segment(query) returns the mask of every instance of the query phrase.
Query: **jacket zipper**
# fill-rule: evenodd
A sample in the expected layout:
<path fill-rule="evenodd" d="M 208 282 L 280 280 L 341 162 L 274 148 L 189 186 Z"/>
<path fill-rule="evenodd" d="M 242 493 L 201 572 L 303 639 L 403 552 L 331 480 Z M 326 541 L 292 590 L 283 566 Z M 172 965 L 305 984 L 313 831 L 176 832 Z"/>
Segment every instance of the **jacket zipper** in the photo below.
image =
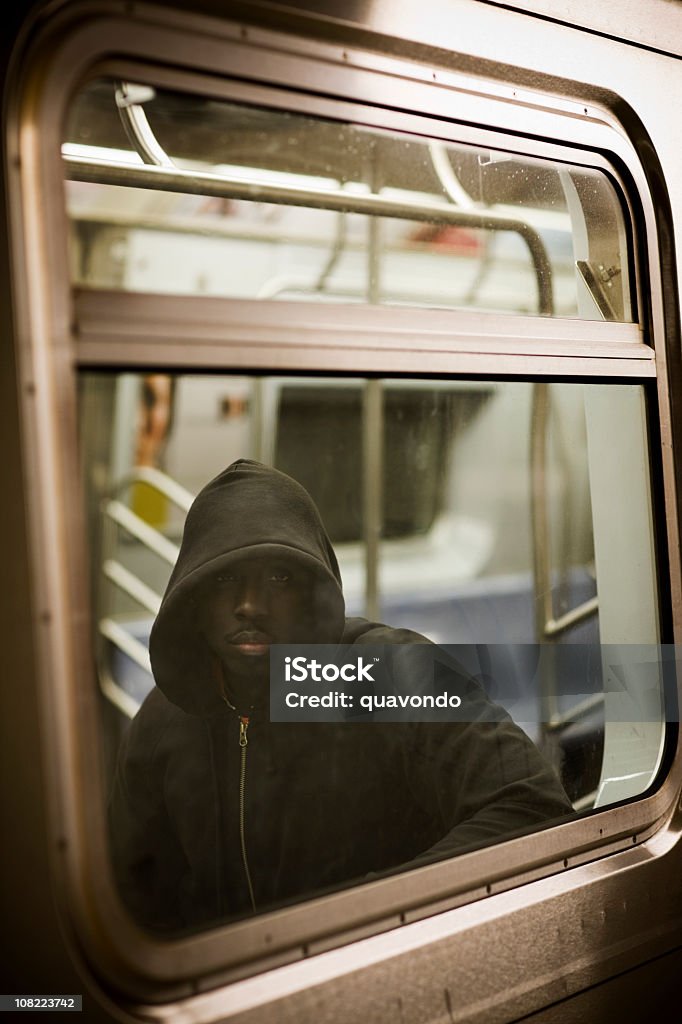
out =
<path fill-rule="evenodd" d="M 239 743 L 241 756 L 240 769 L 239 796 L 239 824 L 242 860 L 250 898 L 252 909 L 256 913 L 256 905 L 247 856 L 245 834 L 245 788 L 248 740 L 247 732 L 249 723 L 249 718 L 245 716 L 240 716 Z"/>

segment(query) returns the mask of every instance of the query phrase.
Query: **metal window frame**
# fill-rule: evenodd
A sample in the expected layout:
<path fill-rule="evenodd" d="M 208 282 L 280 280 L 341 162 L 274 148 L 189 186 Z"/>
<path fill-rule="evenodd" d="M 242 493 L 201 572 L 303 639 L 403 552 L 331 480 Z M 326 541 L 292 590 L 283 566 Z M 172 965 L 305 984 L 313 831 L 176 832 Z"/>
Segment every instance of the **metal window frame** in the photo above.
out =
<path fill-rule="evenodd" d="M 66 221 L 61 193 L 60 126 L 69 97 L 95 66 L 101 73 L 111 52 L 129 53 L 126 68 L 143 59 L 155 84 L 215 94 L 245 90 L 254 102 L 288 102 L 304 81 L 306 111 L 334 101 L 340 117 L 366 103 L 385 127 L 407 126 L 426 109 L 440 138 L 443 125 L 459 140 L 508 146 L 517 139 L 520 152 L 566 159 L 566 144 L 628 178 L 624 196 L 640 198 L 632 216 L 640 235 L 640 252 L 648 252 L 649 324 L 656 359 L 633 326 L 495 316 L 470 319 L 459 313 L 418 312 L 434 323 L 430 338 L 434 373 L 491 376 L 632 378 L 659 384 L 661 465 L 666 503 L 676 508 L 661 282 L 658 269 L 656 220 L 640 160 L 613 116 L 599 106 L 523 90 L 413 63 L 179 14 L 173 18 L 141 5 L 135 26 L 109 8 L 58 15 L 39 38 L 29 60 L 9 146 L 10 187 L 15 195 L 12 229 L 15 262 L 22 271 L 16 284 L 27 475 L 31 493 L 36 635 L 41 668 L 47 741 L 53 772 L 53 836 L 57 874 L 68 891 L 67 912 L 83 944 L 113 982 L 141 998 L 175 998 L 419 919 L 627 849 L 655 834 L 672 812 L 682 775 L 679 755 L 658 791 L 635 802 L 402 875 L 183 940 L 163 944 L 140 932 L 123 913 L 109 875 L 98 764 L 98 726 L 93 666 L 76 433 L 75 366 L 253 367 L 261 369 L 349 369 L 338 357 L 352 351 L 353 369 L 366 373 L 396 372 L 417 372 L 403 310 L 361 311 L 372 338 L 389 337 L 371 348 L 365 328 L 355 323 L 355 346 L 329 324 L 320 332 L 320 310 L 286 307 L 317 345 L 268 346 L 262 315 L 255 324 L 249 303 L 230 304 L 231 325 L 223 302 L 125 295 L 126 310 L 111 307 L 112 296 L 82 293 L 72 305 L 66 270 Z M 682 589 L 673 526 L 668 536 L 671 589 L 676 598 Z M 170 306 L 184 321 L 168 344 Z M 268 51 L 268 62 L 253 62 L 254 49 Z M 439 315 L 454 321 L 447 329 L 436 326 Z M 201 70 L 196 67 L 195 42 L 200 41 Z M 570 331 L 586 346 L 578 355 Z M 157 335 L 140 337 L 140 323 Z M 680 636 L 682 622 L 674 620 L 674 637 Z M 284 303 L 272 307 L 281 319 Z M 242 82 L 215 77 L 228 73 Z M 40 511 L 51 507 L 49 523 Z"/>
<path fill-rule="evenodd" d="M 611 182 L 624 205 L 625 230 L 635 230 L 638 219 L 629 202 L 631 188 L 627 188 L 618 169 L 628 172 L 625 146 L 612 145 L 609 159 L 604 156 L 605 137 L 599 149 L 595 132 L 587 149 L 583 140 L 572 148 L 569 143 L 554 145 L 543 136 L 525 136 L 522 145 L 515 145 L 519 125 L 502 122 L 493 128 L 472 127 L 467 118 L 480 112 L 480 103 L 469 104 L 471 109 L 460 110 L 463 101 L 471 100 L 471 87 L 457 86 L 458 117 L 417 113 L 420 104 L 413 100 L 414 110 L 369 106 L 365 100 L 372 78 L 377 78 L 377 67 L 361 74 L 362 84 L 355 97 L 332 98 L 305 93 L 305 114 L 341 120 L 382 130 L 391 130 L 431 141 L 448 142 L 501 151 L 505 155 L 556 162 L 582 169 L 601 171 Z M 547 257 L 537 232 L 519 216 L 495 214 L 464 210 L 446 202 L 422 202 L 423 209 L 401 210 L 401 202 L 382 196 L 351 195 L 326 190 L 304 204 L 325 209 L 351 209 L 355 212 L 402 216 L 429 220 L 433 217 L 456 224 L 479 222 L 478 227 L 515 231 L 523 239 L 538 280 L 540 313 L 551 316 L 547 291 L 540 278 Z M 239 102 L 287 111 L 291 103 L 291 85 L 276 79 L 270 86 L 258 81 L 243 82 L 234 75 L 219 78 L 176 71 L 172 75 L 163 67 L 112 60 L 100 62 L 87 78 L 108 77 L 124 80 L 134 77 L 139 82 L 161 88 L 176 89 L 226 102 Z M 94 181 L 97 175 L 105 184 L 121 184 L 126 174 L 133 184 L 147 183 L 148 187 L 239 198 L 261 198 L 250 185 L 221 179 L 217 175 L 193 173 L 166 167 L 143 166 L 127 168 L 112 161 L 98 169 L 96 161 L 66 157 L 67 174 L 75 180 Z M 302 204 L 302 189 L 269 186 L 270 193 L 281 192 L 283 203 Z M 628 267 L 634 320 L 640 304 L 636 268 Z M 582 106 L 583 128 L 596 122 L 595 112 Z M 633 243 L 624 256 L 631 259 L 636 247 Z M 430 86 L 424 91 L 423 102 L 428 103 Z M 605 120 L 600 126 L 602 132 L 609 126 Z M 184 189 L 177 186 L 178 179 L 184 180 Z M 391 81 L 392 90 L 398 80 Z"/>
<path fill-rule="evenodd" d="M 129 293 L 95 289 L 76 289 L 74 302 L 75 358 L 81 367 L 111 366 L 142 367 L 160 362 L 172 369 L 233 369 L 356 372 L 390 375 L 397 373 L 422 374 L 427 353 L 430 373 L 442 374 L 607 376 L 646 379 L 656 378 L 655 350 L 643 342 L 639 325 L 561 319 L 396 307 L 366 307 L 333 303 L 317 304 Z"/>

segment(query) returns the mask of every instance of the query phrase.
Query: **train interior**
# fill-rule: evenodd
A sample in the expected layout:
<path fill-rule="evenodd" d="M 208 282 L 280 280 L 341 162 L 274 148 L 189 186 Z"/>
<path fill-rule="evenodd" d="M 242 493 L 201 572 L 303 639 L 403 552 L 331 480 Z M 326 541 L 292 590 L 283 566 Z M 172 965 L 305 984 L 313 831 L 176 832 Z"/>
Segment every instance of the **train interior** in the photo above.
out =
<path fill-rule="evenodd" d="M 254 458 L 294 475 L 313 495 L 339 555 L 348 612 L 415 630 L 453 651 L 490 691 L 514 695 L 510 713 L 550 758 L 578 812 L 644 793 L 656 774 L 662 751 L 664 716 L 655 649 L 658 633 L 645 400 L 641 385 L 415 377 L 274 372 L 82 372 L 79 395 L 98 673 L 109 776 L 122 730 L 153 685 L 146 640 L 177 553 L 185 512 L 200 487 L 236 458 Z M 63 144 L 73 283 L 80 290 L 250 300 L 275 311 L 264 329 L 278 339 L 277 303 L 410 307 L 626 321 L 632 318 L 626 232 L 616 190 L 603 174 L 498 152 L 246 103 L 228 103 L 100 77 L 87 85 L 73 102 Z M 637 688 L 627 683 L 641 661 L 654 662 L 653 705 L 643 711 Z M 619 690 L 635 701 L 630 720 L 611 712 L 614 664 Z M 621 645 L 634 638 L 642 646 L 635 670 Z M 616 272 L 594 274 L 594 251 Z"/>

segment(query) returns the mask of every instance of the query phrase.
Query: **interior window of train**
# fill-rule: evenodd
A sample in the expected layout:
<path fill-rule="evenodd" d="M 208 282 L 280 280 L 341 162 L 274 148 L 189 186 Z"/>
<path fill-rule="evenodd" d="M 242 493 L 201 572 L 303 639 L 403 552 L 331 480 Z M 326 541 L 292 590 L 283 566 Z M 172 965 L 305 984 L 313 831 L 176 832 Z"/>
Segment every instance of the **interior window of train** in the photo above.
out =
<path fill-rule="evenodd" d="M 266 911 L 445 858 L 641 794 L 656 778 L 664 736 L 644 390 L 639 384 L 250 375 L 87 372 L 80 377 L 81 434 L 88 509 L 98 673 L 110 803 L 110 851 L 124 903 L 143 927 L 166 933 L 184 932 Z"/>
<path fill-rule="evenodd" d="M 388 130 L 280 109 L 216 101 L 128 82 L 99 79 L 88 84 L 73 102 L 63 145 L 70 219 L 73 281 L 81 286 L 135 291 L 309 302 L 363 303 L 481 310 L 614 321 L 632 321 L 626 230 L 619 195 L 604 171 Z"/>

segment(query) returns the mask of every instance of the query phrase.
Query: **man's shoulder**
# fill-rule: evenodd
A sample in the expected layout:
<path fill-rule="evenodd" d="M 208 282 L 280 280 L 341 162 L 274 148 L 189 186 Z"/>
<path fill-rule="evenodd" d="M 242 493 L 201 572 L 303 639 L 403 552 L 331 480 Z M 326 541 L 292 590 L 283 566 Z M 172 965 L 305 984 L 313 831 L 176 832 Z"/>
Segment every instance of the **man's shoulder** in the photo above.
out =
<path fill-rule="evenodd" d="M 381 623 L 375 622 L 359 617 L 350 617 L 346 619 L 344 632 L 341 642 L 345 644 L 431 644 L 429 640 L 421 634 L 409 629 L 400 627 L 394 627 Z"/>
<path fill-rule="evenodd" d="M 161 740 L 163 736 L 174 732 L 178 729 L 194 732 L 201 729 L 201 720 L 198 716 L 190 715 L 169 700 L 158 687 L 154 686 L 145 699 L 131 723 L 130 732 L 135 741 L 151 745 Z"/>

